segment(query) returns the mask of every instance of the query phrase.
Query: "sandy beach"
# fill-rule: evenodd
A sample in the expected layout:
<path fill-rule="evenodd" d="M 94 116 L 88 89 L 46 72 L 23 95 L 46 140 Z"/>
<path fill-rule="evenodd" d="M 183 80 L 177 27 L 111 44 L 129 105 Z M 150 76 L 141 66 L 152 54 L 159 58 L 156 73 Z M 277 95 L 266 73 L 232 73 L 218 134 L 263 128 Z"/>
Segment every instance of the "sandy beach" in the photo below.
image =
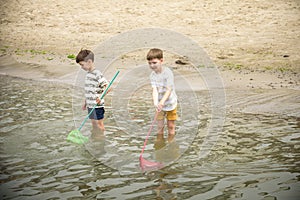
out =
<path fill-rule="evenodd" d="M 233 0 L 211 1 L 168 1 L 160 0 L 154 4 L 147 1 L 81 1 L 70 0 L 66 1 L 14 1 L 3 1 L 0 13 L 1 18 L 0 43 L 0 73 L 29 78 L 49 78 L 70 77 L 77 69 L 74 60 L 69 59 L 67 55 L 76 54 L 82 48 L 94 49 L 102 42 L 123 32 L 150 27 L 168 29 L 184 35 L 195 41 L 203 48 L 218 67 L 227 88 L 282 88 L 299 89 L 300 49 L 300 2 L 295 0 L 281 1 L 277 0 L 267 1 L 239 1 Z"/>

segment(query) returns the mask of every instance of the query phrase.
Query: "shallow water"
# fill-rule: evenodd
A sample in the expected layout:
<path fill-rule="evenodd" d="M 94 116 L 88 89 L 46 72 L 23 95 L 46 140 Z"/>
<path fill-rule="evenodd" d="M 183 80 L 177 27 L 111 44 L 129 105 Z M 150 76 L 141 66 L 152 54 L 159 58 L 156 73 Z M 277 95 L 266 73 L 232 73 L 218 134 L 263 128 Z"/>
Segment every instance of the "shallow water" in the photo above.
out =
<path fill-rule="evenodd" d="M 299 168 L 300 160 L 300 124 L 298 115 L 287 115 L 252 112 L 248 109 L 244 112 L 236 108 L 228 111 L 222 132 L 212 136 L 218 140 L 210 148 L 209 156 L 199 157 L 201 151 L 205 148 L 204 143 L 209 139 L 206 134 L 211 120 L 208 106 L 209 100 L 207 92 L 203 91 L 196 92 L 200 100 L 199 123 L 184 117 L 178 122 L 176 141 L 159 150 L 154 149 L 155 133 L 150 136 L 144 156 L 150 160 L 158 160 L 167 163 L 165 168 L 147 172 L 142 172 L 138 165 L 138 157 L 144 141 L 146 133 L 152 120 L 151 109 L 148 105 L 147 94 L 139 93 L 142 98 L 131 98 L 127 128 L 117 116 L 125 110 L 115 111 L 112 100 L 107 102 L 106 125 L 106 139 L 100 137 L 91 139 L 86 146 L 75 145 L 66 141 L 67 134 L 74 129 L 74 118 L 76 123 L 84 118 L 85 112 L 77 111 L 76 103 L 72 109 L 72 101 L 73 89 L 69 86 L 51 82 L 41 82 L 1 76 L 1 116 L 0 120 L 1 164 L 1 199 L 285 199 L 298 199 L 300 192 L 300 172 Z M 253 95 L 249 95 L 247 91 L 239 91 L 239 98 L 247 104 L 246 98 L 252 101 Z M 90 125 L 88 121 L 83 130 L 83 134 L 89 134 Z M 234 96 L 235 91 L 229 91 L 228 96 Z M 266 100 L 270 95 L 270 91 L 266 91 Z M 194 127 L 198 128 L 197 133 L 193 135 Z M 264 90 L 258 93 L 263 96 Z M 189 95 L 182 92 L 181 96 Z"/>

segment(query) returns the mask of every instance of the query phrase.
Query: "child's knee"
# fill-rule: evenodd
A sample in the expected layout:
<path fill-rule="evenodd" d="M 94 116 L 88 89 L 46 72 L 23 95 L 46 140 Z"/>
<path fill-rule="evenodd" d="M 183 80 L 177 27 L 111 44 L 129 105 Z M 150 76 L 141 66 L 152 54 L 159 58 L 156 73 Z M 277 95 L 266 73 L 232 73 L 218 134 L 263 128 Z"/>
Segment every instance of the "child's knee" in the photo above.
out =
<path fill-rule="evenodd" d="M 168 127 L 169 130 L 171 130 L 175 129 L 175 125 L 173 124 L 169 124 Z"/>
<path fill-rule="evenodd" d="M 104 129 L 104 125 L 102 121 L 98 121 L 97 125 L 100 130 L 104 131 L 105 127 Z"/>

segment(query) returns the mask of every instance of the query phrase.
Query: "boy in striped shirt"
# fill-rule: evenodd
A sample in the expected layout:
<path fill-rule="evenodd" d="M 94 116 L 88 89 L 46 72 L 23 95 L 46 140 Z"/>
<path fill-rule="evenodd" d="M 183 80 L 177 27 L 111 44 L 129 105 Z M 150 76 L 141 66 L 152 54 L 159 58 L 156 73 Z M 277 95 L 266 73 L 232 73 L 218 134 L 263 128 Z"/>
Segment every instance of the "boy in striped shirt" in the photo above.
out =
<path fill-rule="evenodd" d="M 92 110 L 96 103 L 97 104 L 93 112 L 89 117 L 91 120 L 93 126 L 93 130 L 98 130 L 105 131 L 103 120 L 105 111 L 104 106 L 104 99 L 100 100 L 101 94 L 106 90 L 104 89 L 108 86 L 108 82 L 103 75 L 99 70 L 95 68 L 94 61 L 94 55 L 92 51 L 88 50 L 81 50 L 76 57 L 76 61 L 81 67 L 81 68 L 87 72 L 85 80 L 85 87 L 84 85 L 85 93 L 85 99 L 82 108 L 84 110 L 88 109 L 88 114 Z"/>

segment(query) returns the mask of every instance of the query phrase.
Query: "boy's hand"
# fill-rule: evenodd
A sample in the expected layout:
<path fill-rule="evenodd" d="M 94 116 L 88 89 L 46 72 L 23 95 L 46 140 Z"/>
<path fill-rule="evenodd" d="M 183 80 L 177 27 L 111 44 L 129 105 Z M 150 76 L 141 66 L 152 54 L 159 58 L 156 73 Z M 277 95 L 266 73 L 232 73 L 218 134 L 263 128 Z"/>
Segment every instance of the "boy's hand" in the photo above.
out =
<path fill-rule="evenodd" d="M 156 110 L 157 112 L 161 112 L 163 107 L 163 105 L 159 103 L 160 104 L 155 105 Z"/>
<path fill-rule="evenodd" d="M 98 96 L 96 100 L 97 105 L 100 105 L 101 101 L 101 100 Z"/>

